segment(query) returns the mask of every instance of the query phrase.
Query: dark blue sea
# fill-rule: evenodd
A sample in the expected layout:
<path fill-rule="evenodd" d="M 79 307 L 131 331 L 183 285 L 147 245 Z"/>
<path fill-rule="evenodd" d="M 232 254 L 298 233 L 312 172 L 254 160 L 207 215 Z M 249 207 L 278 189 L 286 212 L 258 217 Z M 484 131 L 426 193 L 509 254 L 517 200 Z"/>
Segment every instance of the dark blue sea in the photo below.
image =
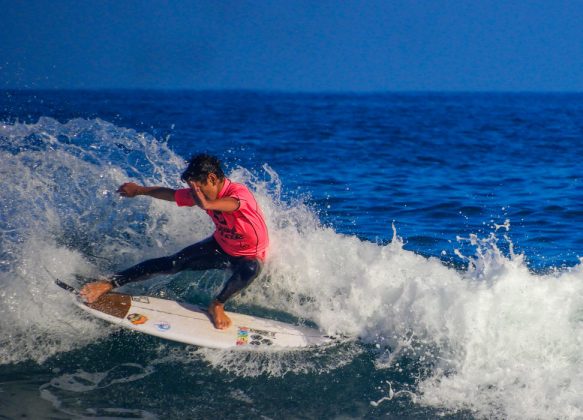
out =
<path fill-rule="evenodd" d="M 583 418 L 583 193 L 583 94 L 390 94 L 306 94 L 233 91 L 0 91 L 0 418 L 69 419 L 87 418 L 194 419 L 220 418 L 309 419 L 386 418 Z M 270 233 L 271 249 L 263 273 L 244 294 L 230 302 L 230 310 L 313 326 L 346 339 L 335 346 L 297 351 L 221 351 L 183 345 L 123 330 L 83 314 L 54 282 L 55 277 L 80 286 L 84 279 L 105 275 L 151 257 L 168 255 L 213 233 L 212 223 L 202 211 L 142 197 L 124 200 L 114 192 L 125 181 L 178 188 L 187 157 L 202 152 L 218 155 L 230 179 L 248 184 L 262 206 Z M 206 305 L 220 289 L 228 272 L 183 272 L 125 286 L 126 291 Z"/>

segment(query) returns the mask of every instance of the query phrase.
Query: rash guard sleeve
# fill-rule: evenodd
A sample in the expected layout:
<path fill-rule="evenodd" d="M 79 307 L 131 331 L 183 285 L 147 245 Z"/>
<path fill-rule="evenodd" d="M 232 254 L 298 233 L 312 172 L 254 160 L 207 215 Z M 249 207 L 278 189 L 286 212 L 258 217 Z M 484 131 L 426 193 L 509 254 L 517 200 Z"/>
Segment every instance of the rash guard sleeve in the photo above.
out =
<path fill-rule="evenodd" d="M 187 188 L 188 189 L 180 189 L 176 190 L 175 195 L 175 200 L 177 205 L 180 206 L 187 206 L 191 207 L 196 205 L 194 204 L 196 204 L 192 195 L 192 193 L 191 189 Z"/>

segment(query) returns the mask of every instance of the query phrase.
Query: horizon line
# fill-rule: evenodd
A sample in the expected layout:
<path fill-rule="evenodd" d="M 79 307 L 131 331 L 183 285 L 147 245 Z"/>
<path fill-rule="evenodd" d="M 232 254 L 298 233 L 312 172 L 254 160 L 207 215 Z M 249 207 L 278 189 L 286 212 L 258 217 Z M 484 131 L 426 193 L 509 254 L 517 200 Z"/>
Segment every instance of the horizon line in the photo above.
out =
<path fill-rule="evenodd" d="M 216 93 L 248 93 L 271 94 L 302 94 L 355 95 L 388 94 L 407 94 L 411 95 L 420 94 L 582 94 L 583 90 L 468 90 L 436 90 L 432 89 L 426 90 L 296 90 L 274 89 L 236 88 L 183 88 L 177 87 L 173 88 L 147 87 L 125 88 L 121 87 L 73 87 L 61 88 L 6 87 L 0 88 L 0 92 L 6 92 L 10 91 L 19 92 L 55 92 L 59 91 L 74 92 L 183 92 Z"/>

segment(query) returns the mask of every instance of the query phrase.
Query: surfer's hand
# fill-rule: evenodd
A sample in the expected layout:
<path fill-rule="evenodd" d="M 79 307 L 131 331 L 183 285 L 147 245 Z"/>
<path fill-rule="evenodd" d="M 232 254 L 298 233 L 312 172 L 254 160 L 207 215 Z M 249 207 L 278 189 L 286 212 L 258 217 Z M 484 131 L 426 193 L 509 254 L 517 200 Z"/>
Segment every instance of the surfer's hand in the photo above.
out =
<path fill-rule="evenodd" d="M 193 196 L 198 206 L 202 208 L 202 209 L 206 209 L 208 203 L 207 199 L 200 188 L 200 187 L 196 186 L 194 190 L 194 196 Z"/>
<path fill-rule="evenodd" d="M 130 183 L 125 183 L 118 188 L 117 192 L 123 197 L 134 197 L 139 194 L 142 188 L 142 187 L 132 182 L 128 182 Z"/>
<path fill-rule="evenodd" d="M 81 297 L 84 301 L 88 303 L 92 303 L 99 299 L 100 296 L 108 292 L 114 288 L 111 283 L 107 281 L 95 281 L 87 284 L 82 287 L 79 293 Z"/>

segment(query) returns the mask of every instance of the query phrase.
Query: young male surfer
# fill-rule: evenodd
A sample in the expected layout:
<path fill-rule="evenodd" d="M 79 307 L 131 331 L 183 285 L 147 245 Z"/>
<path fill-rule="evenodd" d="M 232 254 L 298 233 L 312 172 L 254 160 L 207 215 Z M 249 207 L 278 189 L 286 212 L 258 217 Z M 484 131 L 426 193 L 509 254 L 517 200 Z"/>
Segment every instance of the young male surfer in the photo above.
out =
<path fill-rule="evenodd" d="M 209 312 L 217 329 L 226 329 L 231 325 L 231 321 L 223 310 L 226 301 L 249 285 L 260 273 L 269 242 L 267 229 L 263 215 L 253 195 L 244 185 L 233 182 L 224 176 L 219 159 L 205 154 L 200 154 L 192 158 L 181 179 L 188 184 L 189 188 L 176 190 L 164 187 L 152 187 L 140 186 L 134 183 L 125 183 L 117 190 L 122 197 L 132 197 L 144 195 L 159 199 L 176 202 L 178 206 L 198 206 L 207 212 L 216 226 L 213 236 L 189 246 L 173 255 L 145 261 L 118 273 L 105 280 L 95 281 L 85 285 L 79 293 L 89 303 L 95 302 L 101 295 L 128 283 L 144 280 L 156 274 L 172 274 L 184 270 L 201 270 L 225 268 L 231 268 L 233 273 L 219 294 L 209 305 Z"/>

